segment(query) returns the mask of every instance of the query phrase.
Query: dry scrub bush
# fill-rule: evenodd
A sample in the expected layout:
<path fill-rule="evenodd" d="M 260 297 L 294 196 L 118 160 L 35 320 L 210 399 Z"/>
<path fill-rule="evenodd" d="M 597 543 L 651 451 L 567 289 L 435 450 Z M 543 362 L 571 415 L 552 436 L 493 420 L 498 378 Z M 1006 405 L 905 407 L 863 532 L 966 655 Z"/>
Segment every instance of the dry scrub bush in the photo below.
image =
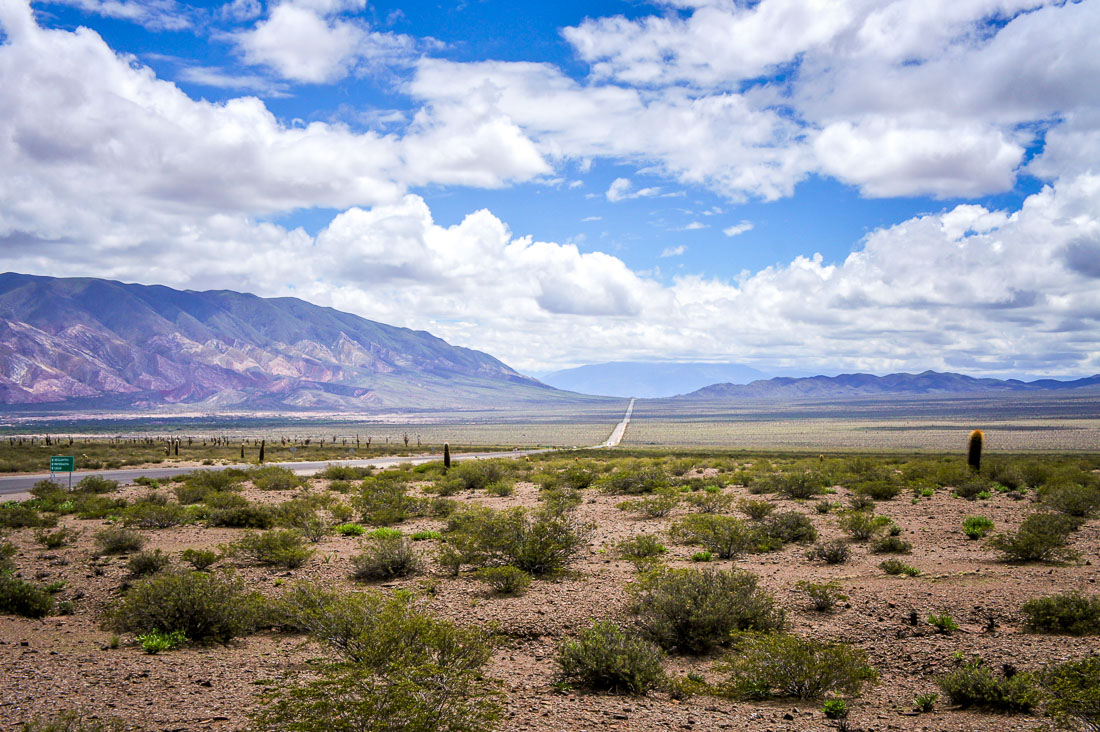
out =
<path fill-rule="evenodd" d="M 477 566 L 511 565 L 534 575 L 546 575 L 560 571 L 570 564 L 587 544 L 592 528 L 580 523 L 571 512 L 559 512 L 546 510 L 532 511 L 522 508 L 495 511 L 482 507 L 475 507 L 450 516 L 444 537 L 446 542 L 444 551 L 452 555 L 451 561 Z"/>
<path fill-rule="evenodd" d="M 857 697 L 865 684 L 877 679 L 877 673 L 868 665 L 867 654 L 862 650 L 843 643 L 825 643 L 784 633 L 773 634 L 745 633 L 734 635 L 734 649 L 716 669 L 726 675 L 724 690 L 733 697 L 743 699 L 763 699 L 781 697 L 804 699 L 817 699 L 831 693 Z"/>
<path fill-rule="evenodd" d="M 119 604 L 107 614 L 106 626 L 118 633 L 127 632 L 137 635 L 158 631 L 165 632 L 181 631 L 192 642 L 214 641 L 224 643 L 250 632 L 261 622 L 263 599 L 258 593 L 249 593 L 243 580 L 229 573 L 186 572 L 163 572 L 138 583 L 129 589 Z"/>
<path fill-rule="evenodd" d="M 1035 598 L 1026 602 L 1021 609 L 1026 618 L 1026 624 L 1029 629 L 1036 632 L 1071 635 L 1091 635 L 1100 634 L 1100 597 L 1087 597 L 1074 592 Z"/>
<path fill-rule="evenodd" d="M 782 628 L 785 623 L 784 612 L 770 595 L 758 588 L 756 575 L 740 570 L 723 571 L 717 570 L 674 569 L 653 572 L 643 576 L 630 587 L 633 597 L 631 608 L 643 630 L 662 648 L 696 654 L 704 653 L 729 642 L 731 632 L 738 630 L 770 631 Z"/>
<path fill-rule="evenodd" d="M 952 703 L 965 708 L 974 706 L 995 711 L 1016 712 L 1028 712 L 1040 702 L 1041 696 L 1033 675 L 1028 673 L 996 674 L 980 660 L 976 659 L 937 679 L 938 687 Z"/>
<path fill-rule="evenodd" d="M 223 548 L 223 553 L 229 556 L 238 557 L 261 565 L 297 568 L 306 562 L 314 551 L 305 548 L 303 536 L 294 530 L 277 529 L 263 532 L 247 532 L 237 541 Z"/>
<path fill-rule="evenodd" d="M 408 538 L 398 535 L 378 535 L 370 537 L 365 543 L 363 552 L 351 558 L 351 578 L 362 581 L 384 580 L 411 575 L 419 569 L 419 560 Z"/>
<path fill-rule="evenodd" d="M 987 547 L 1000 551 L 1006 560 L 1022 562 L 1068 560 L 1076 558 L 1078 554 L 1068 547 L 1069 537 L 1079 524 L 1078 520 L 1065 514 L 1051 513 L 1033 513 L 1026 518 L 1015 534 L 1001 533 L 988 540 Z"/>
<path fill-rule="evenodd" d="M 312 669 L 307 677 L 282 684 L 269 695 L 266 706 L 253 716 L 257 729 L 329 732 L 340 730 L 427 732 L 476 732 L 495 729 L 501 713 L 500 696 L 494 680 L 486 677 L 484 671 L 492 650 L 488 636 L 480 630 L 461 628 L 412 608 L 407 598 L 373 593 L 344 593 L 327 591 L 302 582 L 275 603 L 275 613 L 281 626 L 307 633 L 336 652 L 339 661 Z"/>
<path fill-rule="evenodd" d="M 623 694 L 643 695 L 664 683 L 666 677 L 662 667 L 663 654 L 656 645 L 623 630 L 612 621 L 594 622 L 589 628 L 584 629 L 573 639 L 565 639 L 559 646 L 557 660 L 563 681 L 588 689 Z"/>
<path fill-rule="evenodd" d="M 124 554 L 140 550 L 145 545 L 145 538 L 140 534 L 134 531 L 118 527 L 108 527 L 97 532 L 94 536 L 99 553 L 104 554 Z"/>

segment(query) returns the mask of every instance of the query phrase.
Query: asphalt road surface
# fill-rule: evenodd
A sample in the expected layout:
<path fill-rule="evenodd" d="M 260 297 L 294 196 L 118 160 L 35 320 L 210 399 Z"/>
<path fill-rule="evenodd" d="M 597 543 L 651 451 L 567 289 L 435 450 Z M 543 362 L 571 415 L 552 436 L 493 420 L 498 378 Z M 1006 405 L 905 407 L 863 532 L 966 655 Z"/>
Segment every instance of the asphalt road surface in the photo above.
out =
<path fill-rule="evenodd" d="M 256 464 L 236 464 L 230 465 L 160 468 L 159 467 L 94 471 L 81 471 L 72 473 L 72 481 L 74 485 L 85 476 L 95 475 L 125 484 L 131 483 L 141 475 L 154 479 L 166 478 L 199 470 L 220 470 L 231 467 L 246 469 L 253 468 Z M 330 465 L 388 467 L 404 463 L 416 464 L 443 459 L 441 454 L 423 455 L 350 460 L 336 460 L 313 462 L 283 462 L 266 464 L 289 468 L 299 475 L 312 475 L 323 470 Z M 50 477 L 49 472 L 38 474 L 0 477 L 0 496 L 7 500 L 21 500 L 29 497 L 28 491 L 36 482 Z M 515 458 L 554 450 L 544 448 L 539 449 L 455 454 L 451 456 L 453 460 L 500 458 Z M 69 473 L 58 473 L 53 475 L 55 480 L 68 486 Z"/>

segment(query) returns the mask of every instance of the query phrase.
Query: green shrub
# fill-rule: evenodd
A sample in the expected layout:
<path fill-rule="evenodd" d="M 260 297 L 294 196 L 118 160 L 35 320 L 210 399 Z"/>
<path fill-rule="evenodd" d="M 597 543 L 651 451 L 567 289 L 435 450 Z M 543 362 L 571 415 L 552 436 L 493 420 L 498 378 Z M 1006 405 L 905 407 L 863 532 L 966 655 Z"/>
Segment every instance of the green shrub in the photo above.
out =
<path fill-rule="evenodd" d="M 847 562 L 851 555 L 851 549 L 847 542 L 839 539 L 835 539 L 826 542 L 818 543 L 807 552 L 808 559 L 819 559 L 829 564 L 841 564 Z"/>
<path fill-rule="evenodd" d="M 13 576 L 9 570 L 0 570 L 0 614 L 16 615 L 31 618 L 40 618 L 50 614 L 53 609 L 54 601 L 49 592 L 44 588 Z"/>
<path fill-rule="evenodd" d="M 704 490 L 704 491 L 688 495 L 685 500 L 696 510 L 702 513 L 721 513 L 729 510 L 735 501 L 734 495 L 723 493 L 719 490 Z M 765 500 L 757 503 L 767 503 Z"/>
<path fill-rule="evenodd" d="M 1026 618 L 1027 627 L 1032 631 L 1068 635 L 1091 635 L 1100 634 L 1100 597 L 1087 597 L 1074 592 L 1041 597 L 1027 601 L 1021 608 Z"/>
<path fill-rule="evenodd" d="M 1067 515 L 1055 513 L 1034 513 L 1027 517 L 1015 534 L 999 534 L 988 540 L 987 546 L 1004 554 L 1007 560 L 1024 562 L 1039 561 L 1050 561 L 1076 558 L 1077 553 L 1068 548 L 1069 535 L 1078 525 L 1078 521 Z"/>
<path fill-rule="evenodd" d="M 318 732 L 353 729 L 370 730 L 400 729 L 406 732 L 431 732 L 436 729 L 463 732 L 495 729 L 501 710 L 496 682 L 484 673 L 492 651 L 488 636 L 482 630 L 462 628 L 414 609 L 407 597 L 367 593 L 334 593 L 303 582 L 274 604 L 275 614 L 283 628 L 305 632 L 338 652 L 341 662 L 309 669 L 306 679 L 275 688 L 272 702 L 253 716 L 257 729 L 288 729 Z"/>
<path fill-rule="evenodd" d="M 477 578 L 489 585 L 496 594 L 513 596 L 522 594 L 528 587 L 531 581 L 530 575 L 517 567 L 507 566 L 484 567 L 477 571 Z"/>
<path fill-rule="evenodd" d="M 334 527 L 334 530 L 339 534 L 343 536 L 360 536 L 366 533 L 366 529 L 361 525 L 357 523 L 345 523 Z"/>
<path fill-rule="evenodd" d="M 828 478 L 821 472 L 814 470 L 798 470 L 788 473 L 774 473 L 762 482 L 770 492 L 776 492 L 790 499 L 808 499 L 823 492 L 829 483 Z"/>
<path fill-rule="evenodd" d="M 542 490 L 539 496 L 539 500 L 543 503 L 545 510 L 555 513 L 562 513 L 573 510 L 582 503 L 583 499 L 580 491 L 563 487 Z"/>
<path fill-rule="evenodd" d="M 351 558 L 352 578 L 361 581 L 383 580 L 407 576 L 416 572 L 419 567 L 419 560 L 407 537 L 399 536 L 374 536 L 367 540 L 361 553 Z"/>
<path fill-rule="evenodd" d="M 765 536 L 781 544 L 786 543 L 808 543 L 817 540 L 817 532 L 808 516 L 797 511 L 785 511 L 772 514 L 763 522 L 762 531 Z"/>
<path fill-rule="evenodd" d="M 1041 701 L 1041 694 L 1032 675 L 1028 673 L 1016 673 L 1010 676 L 996 675 L 978 659 L 936 679 L 939 688 L 952 703 L 965 708 L 973 706 L 995 711 L 1028 712 Z"/>
<path fill-rule="evenodd" d="M 872 480 L 859 482 L 851 486 L 857 494 L 866 496 L 876 501 L 885 500 L 890 500 L 900 494 L 903 489 L 902 485 L 885 479 Z"/>
<path fill-rule="evenodd" d="M 48 516 L 42 516 L 33 507 L 13 502 L 0 504 L 0 528 L 10 528 L 17 529 L 21 528 L 48 527 L 56 525 L 56 519 Z"/>
<path fill-rule="evenodd" d="M 367 537 L 374 539 L 386 539 L 399 538 L 403 536 L 403 532 L 399 529 L 388 527 L 379 527 L 367 533 Z"/>
<path fill-rule="evenodd" d="M 243 580 L 229 573 L 188 572 L 162 572 L 142 581 L 130 588 L 116 607 L 107 614 L 107 627 L 116 632 L 127 632 L 140 635 L 158 631 L 169 633 L 179 630 L 191 642 L 215 641 L 223 643 L 252 631 L 258 625 L 265 600 L 257 593 L 249 593 Z"/>
<path fill-rule="evenodd" d="M 593 485 L 603 492 L 612 495 L 635 495 L 649 493 L 668 486 L 668 479 L 664 472 L 656 468 L 639 468 L 635 469 L 621 469 L 596 481 Z"/>
<path fill-rule="evenodd" d="M 831 693 L 858 696 L 864 685 L 877 679 L 877 673 L 868 665 L 866 652 L 843 643 L 825 643 L 784 633 L 769 634 L 746 633 L 734 636 L 734 649 L 716 669 L 726 675 L 724 690 L 737 699 L 763 699 L 781 697 L 804 699 L 817 699 Z"/>
<path fill-rule="evenodd" d="M 994 522 L 985 516 L 968 516 L 963 521 L 963 530 L 965 535 L 970 539 L 974 540 L 982 538 L 990 531 L 994 528 Z"/>
<path fill-rule="evenodd" d="M 1046 711 L 1062 727 L 1069 729 L 1100 730 L 1100 656 L 1091 656 L 1086 658 L 1076 659 L 1047 667 L 1037 677 L 1046 697 Z"/>
<path fill-rule="evenodd" d="M 566 639 L 559 645 L 557 660 L 563 681 L 580 687 L 598 691 L 642 695 L 662 684 L 666 678 L 662 667 L 663 654 L 657 646 L 630 633 L 626 633 L 612 621 L 595 622 L 573 639 Z"/>
<path fill-rule="evenodd" d="M 742 554 L 754 551 L 759 537 L 758 533 L 746 525 L 742 520 L 727 516 L 708 514 L 692 514 L 678 519 L 670 528 L 669 533 L 675 538 L 685 543 L 700 545 L 718 557 L 724 559 L 736 558 Z"/>
<path fill-rule="evenodd" d="M 36 542 L 48 549 L 57 549 L 72 544 L 80 536 L 81 532 L 67 527 L 63 527 L 55 531 L 51 532 L 41 528 L 35 531 L 34 537 Z"/>
<path fill-rule="evenodd" d="M 501 497 L 512 496 L 515 492 L 514 486 L 512 483 L 504 481 L 499 481 L 488 484 L 485 488 L 485 493 L 492 496 Z"/>
<path fill-rule="evenodd" d="M 217 510 L 239 508 L 253 506 L 266 509 L 267 507 L 260 504 L 251 504 L 248 499 L 241 495 L 230 491 L 211 491 L 204 494 L 203 502 L 210 510 Z"/>
<path fill-rule="evenodd" d="M 407 495 L 407 483 L 391 480 L 381 480 L 377 478 L 373 482 L 365 481 L 360 495 L 355 501 L 363 522 L 375 526 L 385 526 L 401 522 L 417 512 L 417 500 Z"/>
<path fill-rule="evenodd" d="M 90 475 L 81 479 L 74 487 L 74 491 L 86 493 L 98 493 L 96 494 L 109 493 L 118 490 L 119 486 L 118 481 L 106 479 L 97 475 Z"/>
<path fill-rule="evenodd" d="M 951 615 L 945 612 L 938 614 L 930 614 L 927 619 L 929 624 L 933 626 L 939 633 L 949 633 L 959 629 L 958 625 Z"/>
<path fill-rule="evenodd" d="M 171 565 L 171 558 L 160 549 L 155 549 L 150 551 L 143 551 L 133 554 L 130 558 L 127 566 L 130 573 L 136 576 L 144 576 L 163 571 Z"/>
<path fill-rule="evenodd" d="M 766 500 L 743 500 L 739 502 L 738 507 L 749 519 L 756 521 L 762 521 L 770 515 L 776 508 L 776 505 Z"/>
<path fill-rule="evenodd" d="M 209 527 L 243 528 L 253 529 L 268 529 L 275 525 L 275 515 L 268 507 L 256 504 L 251 505 L 212 509 L 209 513 L 206 520 Z"/>
<path fill-rule="evenodd" d="M 669 650 L 676 649 L 695 654 L 703 653 L 729 642 L 731 631 L 749 629 L 767 631 L 781 628 L 785 623 L 784 613 L 771 596 L 758 588 L 756 575 L 740 570 L 725 571 L 715 570 L 674 569 L 644 575 L 630 587 L 633 597 L 632 608 L 645 632 L 662 647 Z"/>
<path fill-rule="evenodd" d="M 202 571 L 210 567 L 221 558 L 220 554 L 213 550 L 205 549 L 186 549 L 181 554 L 181 559 L 192 566 L 196 570 Z"/>
<path fill-rule="evenodd" d="M 266 491 L 278 491 L 293 490 L 306 484 L 306 480 L 287 468 L 276 466 L 265 466 L 252 469 L 248 471 L 248 478 L 253 484 L 256 489 Z"/>
<path fill-rule="evenodd" d="M 433 530 L 423 530 L 414 533 L 409 537 L 414 541 L 436 540 L 442 538 L 441 532 Z"/>
<path fill-rule="evenodd" d="M 690 558 L 692 562 L 708 562 L 712 561 L 713 557 L 712 553 L 708 551 L 702 551 L 693 553 Z"/>
<path fill-rule="evenodd" d="M 197 470 L 183 476 L 183 483 L 203 493 L 232 491 L 239 490 L 244 480 L 246 473 L 238 470 Z"/>
<path fill-rule="evenodd" d="M 185 522 L 188 518 L 187 510 L 177 503 L 138 502 L 124 509 L 121 514 L 124 525 L 137 528 L 154 529 L 170 528 Z"/>
<path fill-rule="evenodd" d="M 619 556 L 628 559 L 642 559 L 656 557 L 664 554 L 669 551 L 660 541 L 656 535 L 648 534 L 641 534 L 626 540 L 620 541 L 616 546 L 616 550 Z"/>
<path fill-rule="evenodd" d="M 964 480 L 958 482 L 954 487 L 954 494 L 962 498 L 969 500 L 975 500 L 982 493 L 987 493 L 987 498 L 993 486 L 992 481 L 987 478 L 977 474 L 972 474 Z"/>
<path fill-rule="evenodd" d="M 294 530 L 276 529 L 259 533 L 250 531 L 226 548 L 225 553 L 230 556 L 238 557 L 262 565 L 296 568 L 305 563 L 314 552 L 304 547 L 305 541 L 301 534 Z"/>
<path fill-rule="evenodd" d="M 1041 494 L 1043 506 L 1048 509 L 1079 518 L 1088 518 L 1094 515 L 1100 507 L 1100 489 L 1095 486 L 1070 483 L 1044 488 Z"/>
<path fill-rule="evenodd" d="M 920 693 L 914 697 L 914 710 L 923 713 L 928 713 L 933 711 L 935 703 L 939 699 L 939 694 L 935 692 Z"/>
<path fill-rule="evenodd" d="M 839 602 L 847 601 L 848 597 L 843 592 L 841 586 L 838 581 L 818 582 L 811 582 L 804 579 L 795 584 L 796 591 L 806 595 L 810 601 L 813 609 L 819 612 L 831 612 Z"/>
<path fill-rule="evenodd" d="M 148 633 L 136 636 L 136 639 L 146 653 L 154 655 L 161 652 L 170 651 L 180 647 L 188 640 L 182 631 L 177 630 L 169 633 L 165 633 L 158 630 L 155 630 Z"/>
<path fill-rule="evenodd" d="M 278 505 L 273 510 L 276 525 L 287 528 L 296 530 L 313 543 L 319 542 L 326 534 L 326 523 L 317 512 L 315 499 L 294 499 Z"/>
<path fill-rule="evenodd" d="M 834 699 L 826 699 L 823 705 L 823 711 L 826 718 L 831 719 L 843 719 L 847 717 L 849 712 L 846 702 L 842 699 Z"/>
<path fill-rule="evenodd" d="M 448 546 L 461 557 L 461 563 L 479 566 L 506 565 L 515 566 L 533 575 L 545 575 L 560 571 L 573 561 L 587 543 L 592 529 L 582 524 L 570 513 L 557 513 L 544 510 L 533 512 L 519 507 L 500 511 L 483 508 L 471 508 L 450 517 L 445 535 Z"/>
<path fill-rule="evenodd" d="M 882 533 L 892 522 L 887 516 L 877 516 L 868 511 L 849 511 L 840 521 L 841 528 L 855 541 L 862 542 L 868 541 L 877 534 Z"/>
<path fill-rule="evenodd" d="M 921 574 L 920 570 L 910 565 L 908 565 L 896 559 L 887 559 L 880 563 L 879 567 L 888 574 L 893 575 L 917 576 Z"/>
<path fill-rule="evenodd" d="M 338 465 L 328 464 L 325 469 L 316 474 L 317 478 L 328 480 L 339 480 L 348 481 L 361 480 L 371 476 L 375 470 L 370 466 L 356 466 Z"/>
<path fill-rule="evenodd" d="M 138 532 L 118 527 L 108 527 L 96 532 L 94 538 L 100 554 L 124 554 L 141 550 L 145 543 L 145 538 Z"/>
<path fill-rule="evenodd" d="M 871 552 L 881 554 L 885 553 L 904 554 L 909 554 L 912 549 L 912 545 L 897 536 L 885 536 L 872 541 Z"/>
<path fill-rule="evenodd" d="M 173 491 L 176 496 L 178 502 L 182 505 L 190 505 L 202 502 L 205 498 L 212 490 L 205 486 L 184 482 L 174 486 Z"/>
<path fill-rule="evenodd" d="M 659 518 L 667 516 L 675 508 L 679 505 L 680 499 L 679 495 L 667 489 L 661 489 L 653 495 L 638 499 L 621 502 L 616 506 L 620 510 L 636 514 L 645 518 Z"/>

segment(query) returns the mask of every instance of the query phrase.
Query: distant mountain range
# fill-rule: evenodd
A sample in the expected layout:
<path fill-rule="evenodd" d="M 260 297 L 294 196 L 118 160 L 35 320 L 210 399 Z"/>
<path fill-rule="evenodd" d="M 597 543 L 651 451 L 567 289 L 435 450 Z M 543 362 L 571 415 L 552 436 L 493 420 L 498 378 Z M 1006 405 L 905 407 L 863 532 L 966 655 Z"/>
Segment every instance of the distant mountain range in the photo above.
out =
<path fill-rule="evenodd" d="M 681 362 L 610 362 L 583 366 L 538 375 L 541 381 L 557 388 L 582 393 L 621 397 L 656 398 L 673 396 L 719 382 L 747 383 L 765 376 L 761 371 L 739 364 L 720 364 Z"/>
<path fill-rule="evenodd" d="M 8 273 L 0 275 L 0 405 L 57 403 L 80 408 L 156 408 L 181 403 L 208 410 L 356 410 L 485 407 L 582 399 L 525 377 L 486 353 L 450 345 L 429 333 L 390 326 L 292 298 L 267 299 L 229 291 L 194 292 L 87 278 L 61 279 Z"/>
<path fill-rule="evenodd" d="M 798 378 L 781 377 L 765 380 L 757 380 L 745 385 L 729 383 L 714 384 L 675 398 L 685 400 L 830 399 L 884 395 L 936 395 L 1029 392 L 1051 390 L 1100 389 L 1100 374 L 1085 378 L 1069 381 L 1045 379 L 1028 382 L 1012 379 L 977 378 L 955 373 L 926 371 L 918 374 L 898 373 L 881 376 L 860 373 Z"/>

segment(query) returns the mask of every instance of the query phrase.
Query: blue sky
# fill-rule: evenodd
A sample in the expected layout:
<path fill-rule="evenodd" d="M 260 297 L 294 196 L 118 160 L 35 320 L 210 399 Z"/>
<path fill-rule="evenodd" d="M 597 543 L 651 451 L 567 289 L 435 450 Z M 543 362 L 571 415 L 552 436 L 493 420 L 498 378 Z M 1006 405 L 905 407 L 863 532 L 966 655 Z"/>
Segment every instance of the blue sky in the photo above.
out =
<path fill-rule="evenodd" d="M 0 140 L 0 166 L 19 173 L 0 180 L 0 266 L 29 273 L 97 276 L 195 289 L 227 287 L 269 296 L 293 295 L 393 324 L 425 329 L 533 372 L 615 359 L 742 362 L 767 372 L 953 370 L 1001 376 L 1078 376 L 1100 371 L 1100 49 L 1099 3 L 1028 0 L 760 0 L 671 0 L 655 3 L 365 2 L 361 0 L 247 0 L 199 5 L 165 0 L 72 0 L 54 3 L 0 0 Z"/>

